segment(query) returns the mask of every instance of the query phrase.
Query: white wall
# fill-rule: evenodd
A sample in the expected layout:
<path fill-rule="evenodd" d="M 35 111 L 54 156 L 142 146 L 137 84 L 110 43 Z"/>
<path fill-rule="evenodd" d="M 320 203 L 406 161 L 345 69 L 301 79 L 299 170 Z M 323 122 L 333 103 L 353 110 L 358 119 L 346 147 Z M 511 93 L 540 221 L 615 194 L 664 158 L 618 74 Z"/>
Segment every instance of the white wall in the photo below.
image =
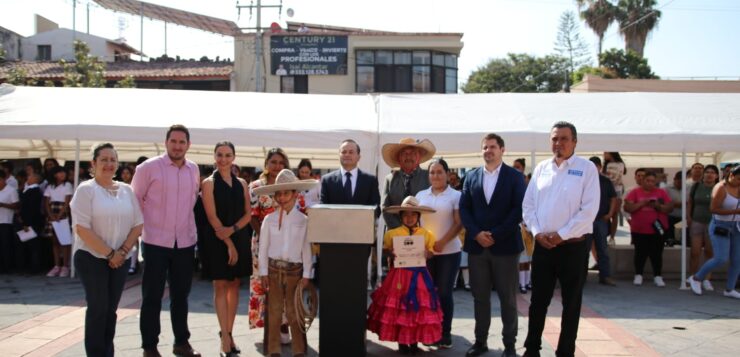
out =
<path fill-rule="evenodd" d="M 86 43 L 90 48 L 90 54 L 99 57 L 104 61 L 111 62 L 114 60 L 113 55 L 113 51 L 109 48 L 107 39 L 79 32 L 75 34 L 69 29 L 58 29 L 50 31 L 44 32 L 29 37 L 22 40 L 22 60 L 29 61 L 35 61 L 38 52 L 37 45 L 51 45 L 51 61 L 57 61 L 61 59 L 70 60 L 74 60 L 74 53 L 73 42 L 75 38 Z"/>

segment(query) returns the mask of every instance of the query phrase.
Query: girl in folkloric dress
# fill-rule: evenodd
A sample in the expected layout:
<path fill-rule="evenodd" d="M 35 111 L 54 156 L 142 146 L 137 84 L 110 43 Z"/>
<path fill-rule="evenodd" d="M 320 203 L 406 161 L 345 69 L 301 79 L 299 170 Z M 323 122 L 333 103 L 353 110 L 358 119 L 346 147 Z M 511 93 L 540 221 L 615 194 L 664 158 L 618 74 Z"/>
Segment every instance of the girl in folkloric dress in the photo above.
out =
<path fill-rule="evenodd" d="M 394 263 L 381 287 L 371 294 L 372 302 L 368 310 L 368 330 L 377 334 L 382 341 L 395 341 L 399 343 L 399 353 L 404 354 L 416 354 L 419 350 L 416 344 L 420 342 L 429 345 L 437 343 L 442 338 L 442 325 L 443 315 L 435 286 L 426 266 L 420 267 L 397 268 Z M 435 211 L 429 207 L 420 205 L 414 196 L 409 196 L 398 206 L 391 206 L 384 210 L 389 213 L 400 213 L 402 225 L 385 233 L 383 249 L 386 254 L 393 255 L 393 238 L 399 236 L 423 236 L 427 260 L 433 256 L 435 239 L 433 234 L 419 225 L 419 220 L 422 213 Z"/>

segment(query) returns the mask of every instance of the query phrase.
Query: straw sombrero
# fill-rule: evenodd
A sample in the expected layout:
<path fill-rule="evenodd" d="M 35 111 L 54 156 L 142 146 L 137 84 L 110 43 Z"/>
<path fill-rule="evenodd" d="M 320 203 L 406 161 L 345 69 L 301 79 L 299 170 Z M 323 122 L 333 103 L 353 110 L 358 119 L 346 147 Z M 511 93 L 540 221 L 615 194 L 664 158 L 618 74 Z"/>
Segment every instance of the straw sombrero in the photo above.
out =
<path fill-rule="evenodd" d="M 401 150 L 407 147 L 414 147 L 419 149 L 421 154 L 420 162 L 424 162 L 430 159 L 434 156 L 436 149 L 430 140 L 426 139 L 420 140 L 415 140 L 412 138 L 403 138 L 397 143 L 389 143 L 382 146 L 382 157 L 386 164 L 392 168 L 399 167 L 400 165 L 397 160 L 398 154 Z"/>
<path fill-rule="evenodd" d="M 400 205 L 396 206 L 391 206 L 384 209 L 385 212 L 393 214 L 398 213 L 402 211 L 408 211 L 424 213 L 432 213 L 437 212 L 432 208 L 427 206 L 423 206 L 419 204 L 418 200 L 413 196 L 407 196 Z"/>
<path fill-rule="evenodd" d="M 267 195 L 275 193 L 277 191 L 291 190 L 302 191 L 308 190 L 318 185 L 318 181 L 313 179 L 303 180 L 298 179 L 290 169 L 283 169 L 278 174 L 274 184 L 258 187 L 253 190 L 253 194 L 258 195 Z"/>

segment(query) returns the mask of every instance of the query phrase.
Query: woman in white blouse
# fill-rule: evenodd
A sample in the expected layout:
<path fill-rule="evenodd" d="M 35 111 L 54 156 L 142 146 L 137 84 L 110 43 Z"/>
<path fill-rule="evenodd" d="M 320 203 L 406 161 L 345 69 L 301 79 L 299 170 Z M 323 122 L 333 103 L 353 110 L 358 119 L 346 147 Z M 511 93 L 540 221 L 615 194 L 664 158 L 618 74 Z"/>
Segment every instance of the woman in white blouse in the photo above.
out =
<path fill-rule="evenodd" d="M 459 213 L 459 204 L 461 193 L 448 185 L 448 178 L 449 168 L 444 159 L 433 159 L 428 167 L 429 177 L 431 187 L 416 194 L 419 204 L 433 208 L 436 212 L 427 214 L 422 217 L 422 226 L 431 231 L 437 239 L 434 246 L 434 257 L 428 260 L 428 268 L 438 290 L 443 313 L 442 338 L 436 345 L 440 348 L 452 348 L 451 331 L 451 324 L 454 310 L 453 291 L 457 274 L 460 267 L 462 243 L 458 237 L 462 225 Z"/>
<path fill-rule="evenodd" d="M 127 274 L 127 260 L 131 254 L 131 250 L 141 233 L 143 225 L 143 217 L 137 200 L 130 186 L 113 180 L 118 167 L 117 153 L 112 144 L 106 143 L 97 146 L 94 150 L 91 165 L 94 172 L 94 179 L 83 182 L 78 187 L 71 202 L 72 216 L 77 250 L 74 256 L 74 264 L 85 290 L 87 305 L 85 320 L 85 348 L 88 356 L 113 356 L 114 351 L 113 341 L 117 317 L 116 312 L 122 293 Z"/>

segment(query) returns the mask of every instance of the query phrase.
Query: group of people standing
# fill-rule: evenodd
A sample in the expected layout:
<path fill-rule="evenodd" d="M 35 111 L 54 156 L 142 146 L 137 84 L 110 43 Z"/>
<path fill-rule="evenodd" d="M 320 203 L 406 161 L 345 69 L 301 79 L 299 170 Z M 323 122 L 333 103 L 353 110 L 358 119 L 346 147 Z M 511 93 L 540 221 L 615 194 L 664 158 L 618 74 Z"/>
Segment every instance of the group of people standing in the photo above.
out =
<path fill-rule="evenodd" d="M 494 288 L 500 301 L 504 356 L 515 356 L 518 325 L 516 297 L 518 288 L 532 288 L 525 356 L 539 356 L 545 320 L 557 281 L 560 285 L 563 308 L 557 356 L 574 355 L 590 242 L 598 240 L 599 264 L 608 266 L 603 254 L 623 189 L 612 179 L 612 191 L 605 192 L 598 162 L 576 156 L 577 130 L 570 122 L 556 122 L 549 133 L 553 157 L 537 164 L 528 183 L 521 169 L 504 164 L 505 142 L 499 134 L 487 134 L 481 141 L 482 165 L 466 174 L 460 191 L 449 184 L 450 170 L 444 159 L 434 157 L 437 148 L 428 140 L 405 139 L 382 146 L 383 160 L 394 170 L 385 178 L 382 196 L 376 177 L 359 169 L 360 147 L 353 139 L 343 140 L 339 148 L 339 169 L 323 176 L 320 183 L 308 177 L 311 162 L 299 164 L 300 179 L 291 172 L 287 153 L 276 147 L 266 154 L 263 175 L 251 183 L 239 178 L 234 164 L 236 149 L 227 140 L 214 145 L 215 170 L 203 180 L 196 164 L 185 157 L 191 143 L 188 128 L 175 124 L 166 132 L 166 153 L 140 163 L 130 184 L 114 180 L 119 166 L 115 148 L 107 142 L 94 148 L 91 164 L 93 179 L 80 184 L 69 204 L 77 247 L 73 260 L 86 294 L 85 348 L 89 356 L 113 356 L 117 306 L 122 294 L 129 260 L 140 237 L 146 267 L 143 272 L 140 326 L 144 356 L 159 356 L 160 313 L 165 284 L 169 286 L 170 311 L 174 340 L 173 355 L 201 356 L 189 343 L 188 298 L 192 283 L 194 250 L 198 239 L 205 277 L 213 280 L 214 305 L 219 323 L 220 356 L 236 356 L 241 352 L 233 337 L 241 279 L 250 278 L 249 326 L 265 328 L 266 355 L 280 356 L 281 344 L 290 343 L 294 357 L 306 355 L 305 327 L 298 322 L 294 293 L 310 287 L 316 250 L 306 240 L 306 208 L 315 203 L 376 205 L 376 219 L 382 211 L 387 227 L 383 248 L 391 271 L 372 296 L 367 327 L 383 340 L 398 342 L 401 354 L 415 354 L 420 343 L 444 349 L 452 347 L 453 291 L 463 251 L 467 253 L 475 320 L 475 341 L 465 355 L 476 356 L 486 353 L 491 319 L 490 293 Z M 701 294 L 701 283 L 710 271 L 730 258 L 733 263 L 725 295 L 739 294 L 730 285 L 740 273 L 738 243 L 740 168 L 711 189 L 709 235 L 716 255 L 689 279 L 694 292 Z M 393 237 L 422 235 L 428 263 L 423 267 L 406 268 L 394 266 Z M 649 173 L 640 192 L 627 195 L 625 207 L 638 228 L 652 223 L 639 217 L 641 210 L 667 211 L 671 197 L 644 198 L 651 190 Z M 518 278 L 526 243 L 523 234 L 533 238 L 531 282 Z M 712 178 L 711 174 L 692 191 L 694 211 L 706 204 L 704 196 Z M 635 230 L 633 236 L 642 253 L 654 260 L 648 239 Z M 205 227 L 197 227 L 193 209 L 200 200 L 205 216 Z M 625 170 L 613 157 L 607 159 L 605 173 Z M 704 224 L 706 216 L 691 214 Z M 608 273 L 599 280 L 609 284 Z M 697 237 L 697 246 L 707 240 Z M 419 164 L 429 161 L 425 170 Z"/>

